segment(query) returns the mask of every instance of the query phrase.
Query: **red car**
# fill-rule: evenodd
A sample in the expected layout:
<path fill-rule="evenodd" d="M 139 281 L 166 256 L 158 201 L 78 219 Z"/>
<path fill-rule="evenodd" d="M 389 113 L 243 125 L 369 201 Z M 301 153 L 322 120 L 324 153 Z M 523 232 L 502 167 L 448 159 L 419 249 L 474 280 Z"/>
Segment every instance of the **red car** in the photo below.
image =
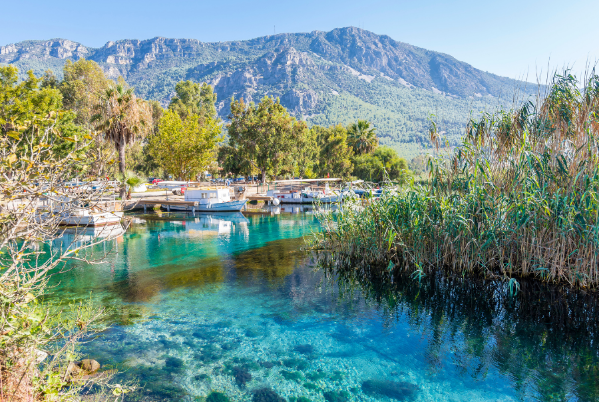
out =
<path fill-rule="evenodd" d="M 156 179 L 158 178 L 154 179 L 153 179 L 151 183 L 152 184 L 154 185 L 158 183 L 164 181 L 161 179 Z"/>

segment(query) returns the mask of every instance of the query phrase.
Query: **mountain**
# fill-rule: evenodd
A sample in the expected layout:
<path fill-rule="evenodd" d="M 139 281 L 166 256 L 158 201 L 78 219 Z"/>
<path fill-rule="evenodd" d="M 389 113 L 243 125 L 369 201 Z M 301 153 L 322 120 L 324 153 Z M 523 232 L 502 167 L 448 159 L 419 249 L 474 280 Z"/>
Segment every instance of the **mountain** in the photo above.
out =
<path fill-rule="evenodd" d="M 182 80 L 205 81 L 213 85 L 218 98 L 217 107 L 222 118 L 227 118 L 231 96 L 257 102 L 266 94 L 280 97 L 282 104 L 298 117 L 306 119 L 309 123 L 325 125 L 348 122 L 363 118 L 373 121 L 383 143 L 394 147 L 407 156 L 417 153 L 426 136 L 430 114 L 434 114 L 451 144 L 458 141 L 470 115 L 509 105 L 516 90 L 530 94 L 536 89 L 530 84 L 481 71 L 448 55 L 420 48 L 353 27 L 324 32 L 281 34 L 242 41 L 207 43 L 192 39 L 169 39 L 160 37 L 147 40 L 122 40 L 106 43 L 102 48 L 91 48 L 69 40 L 27 41 L 0 47 L 0 63 L 17 65 L 22 73 L 30 69 L 39 76 L 49 68 L 60 78 L 65 60 L 84 58 L 97 61 L 111 79 L 121 76 L 143 97 L 158 100 L 165 106 L 173 95 L 175 83 Z"/>

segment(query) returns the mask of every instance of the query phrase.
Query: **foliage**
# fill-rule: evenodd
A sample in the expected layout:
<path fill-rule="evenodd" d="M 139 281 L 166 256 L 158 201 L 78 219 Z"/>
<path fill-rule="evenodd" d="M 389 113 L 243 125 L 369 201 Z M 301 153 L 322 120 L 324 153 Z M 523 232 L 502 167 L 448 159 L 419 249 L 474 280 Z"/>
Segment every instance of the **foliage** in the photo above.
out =
<path fill-rule="evenodd" d="M 204 82 L 201 86 L 197 83 L 188 80 L 180 82 L 175 86 L 176 95 L 171 100 L 168 108 L 173 111 L 179 114 L 183 120 L 190 114 L 194 114 L 202 118 L 212 117 L 215 120 L 217 115 L 215 106 L 216 100 L 216 94 L 214 94 L 212 87 Z"/>
<path fill-rule="evenodd" d="M 260 171 L 265 182 L 267 170 L 271 172 L 276 178 L 285 168 L 293 164 L 294 157 L 308 130 L 305 122 L 296 120 L 281 104 L 279 100 L 268 97 L 264 97 L 258 105 L 251 103 L 247 106 L 243 100 L 233 100 L 231 104 L 230 124 L 227 126 L 229 135 L 228 150 L 238 162 L 236 164 L 250 163 Z"/>
<path fill-rule="evenodd" d="M 353 149 L 355 155 L 359 156 L 373 152 L 378 146 L 379 142 L 377 137 L 375 128 L 366 120 L 358 120 L 358 121 L 349 125 L 347 129 L 348 133 L 348 143 Z"/>
<path fill-rule="evenodd" d="M 411 172 L 405 159 L 399 157 L 395 151 L 389 147 L 379 147 L 371 154 L 360 155 L 354 158 L 354 168 L 353 175 L 362 180 L 380 182 L 387 180 L 391 180 L 400 184 L 404 184 L 408 182 L 411 177 Z"/>
<path fill-rule="evenodd" d="M 216 145 L 221 139 L 221 127 L 218 121 L 209 116 L 203 118 L 195 114 L 190 114 L 183 120 L 176 111 L 167 110 L 160 121 L 158 133 L 150 137 L 148 147 L 151 155 L 159 166 L 180 180 L 186 180 L 195 179 L 201 172 L 205 171 L 210 164 L 216 157 Z"/>
<path fill-rule="evenodd" d="M 353 166 L 351 159 L 353 152 L 348 144 L 347 131 L 342 125 L 337 125 L 326 128 L 322 127 L 312 127 L 316 134 L 320 150 L 318 158 L 318 168 L 319 174 L 323 177 L 335 177 L 346 178 L 350 176 Z"/>
<path fill-rule="evenodd" d="M 127 187 L 127 199 L 131 199 L 131 194 L 134 188 L 138 186 L 146 181 L 146 178 L 142 177 L 143 176 L 138 175 L 131 171 L 127 171 L 126 175 L 125 176 L 121 178 L 123 182 Z"/>
<path fill-rule="evenodd" d="M 92 117 L 95 113 L 95 108 L 100 102 L 107 89 L 111 86 L 112 82 L 106 78 L 102 69 L 96 62 L 90 60 L 80 59 L 73 63 L 71 60 L 67 60 L 63 70 L 63 79 L 60 83 L 59 88 L 63 98 L 64 107 L 75 112 L 77 116 L 76 123 L 90 129 L 93 128 L 91 124 Z"/>
<path fill-rule="evenodd" d="M 71 214 L 84 208 L 102 208 L 102 191 L 76 192 L 64 184 L 75 173 L 88 172 L 91 160 L 81 157 L 79 150 L 88 148 L 90 137 L 72 134 L 83 132 L 81 128 L 73 129 L 73 113 L 60 110 L 61 102 L 60 92 L 51 86 L 40 87 L 40 81 L 30 73 L 25 81 L 18 84 L 16 68 L 0 66 L 0 369 L 0 399 L 4 401 L 72 401 L 93 384 L 102 385 L 110 378 L 110 373 L 106 372 L 93 379 L 83 377 L 73 372 L 67 373 L 67 368 L 77 356 L 76 347 L 81 337 L 103 328 L 98 323 L 105 313 L 86 302 L 59 311 L 40 301 L 47 289 L 47 276 L 69 259 L 87 259 L 82 250 L 85 246 L 67 245 L 66 249 L 59 251 L 49 249 L 48 244 L 60 238 L 62 216 Z M 122 395 L 123 387 L 114 384 L 113 391 Z M 109 399 L 96 389 L 96 396 Z"/>
<path fill-rule="evenodd" d="M 229 144 L 225 144 L 220 146 L 217 153 L 217 159 L 219 164 L 222 168 L 225 175 L 231 174 L 235 177 L 240 175 L 245 176 L 249 176 L 259 172 L 257 168 L 253 165 L 251 160 L 247 157 L 247 153 L 244 153 L 241 148 L 236 148 Z"/>
<path fill-rule="evenodd" d="M 332 216 L 323 216 L 324 231 L 316 237 L 318 246 L 334 251 L 341 261 L 351 261 L 352 267 L 371 267 L 379 265 L 382 269 L 411 270 L 418 279 L 440 268 L 463 274 L 479 274 L 489 277 L 511 278 L 512 290 L 517 291 L 517 277 L 532 277 L 543 281 L 562 282 L 572 286 L 593 287 L 599 285 L 599 235 L 599 200 L 595 195 L 599 187 L 599 77 L 593 75 L 581 91 L 574 76 L 566 74 L 554 78 L 549 93 L 536 104 L 527 101 L 518 109 L 489 114 L 470 122 L 462 145 L 450 159 L 441 158 L 428 161 L 431 179 L 425 186 L 415 185 L 395 195 L 391 193 L 362 210 L 348 208 L 333 221 Z M 432 129 L 432 139 L 436 140 L 438 133 Z"/>
<path fill-rule="evenodd" d="M 62 105 L 61 94 L 57 89 L 49 87 L 40 88 L 41 80 L 36 78 L 30 71 L 27 79 L 18 84 L 18 70 L 12 66 L 6 67 L 0 67 L 0 130 L 2 134 L 16 140 L 20 138 L 20 131 L 25 130 L 31 131 L 33 143 L 19 142 L 19 146 L 15 151 L 15 157 L 19 158 L 29 151 L 26 146 L 43 146 L 48 144 L 41 144 L 39 133 L 46 127 L 41 122 L 46 122 L 45 118 L 50 117 L 54 118 L 53 131 L 60 131 L 61 135 L 50 134 L 51 149 L 56 156 L 65 156 L 72 153 L 78 157 L 82 157 L 88 147 L 80 142 L 86 135 L 84 131 L 74 123 L 75 114 L 61 111 Z M 85 172 L 83 164 L 73 169 L 79 173 Z"/>
<path fill-rule="evenodd" d="M 125 150 L 127 145 L 132 143 L 138 138 L 143 137 L 153 128 L 152 121 L 152 112 L 148 104 L 135 96 L 133 88 L 125 88 L 121 83 L 106 89 L 95 108 L 97 113 L 93 115 L 92 120 L 96 125 L 96 129 L 104 134 L 106 140 L 113 144 L 118 152 L 119 162 L 119 171 L 121 175 L 125 175 L 126 169 L 126 157 Z M 124 195 L 124 186 L 121 190 L 121 199 Z"/>
<path fill-rule="evenodd" d="M 318 161 L 318 155 L 319 151 L 317 139 L 318 130 L 305 130 L 298 140 L 297 144 L 297 148 L 294 154 L 294 162 L 295 164 L 294 175 L 305 178 L 314 178 L 313 170 L 316 166 Z"/>

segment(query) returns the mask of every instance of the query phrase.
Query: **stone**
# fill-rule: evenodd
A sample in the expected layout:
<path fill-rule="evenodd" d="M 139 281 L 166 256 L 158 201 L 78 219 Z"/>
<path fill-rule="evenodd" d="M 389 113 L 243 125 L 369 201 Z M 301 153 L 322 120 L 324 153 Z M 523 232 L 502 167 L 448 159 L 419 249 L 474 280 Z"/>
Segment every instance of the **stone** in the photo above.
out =
<path fill-rule="evenodd" d="M 294 351 L 304 355 L 309 355 L 314 353 L 314 351 L 315 351 L 313 346 L 309 344 L 299 344 L 301 345 L 297 345 L 294 347 Z"/>
<path fill-rule="evenodd" d="M 74 377 L 77 377 L 82 374 L 82 371 L 80 367 L 80 363 L 78 362 L 70 362 L 67 367 L 66 371 L 65 372 L 64 379 L 66 382 L 70 382 Z"/>
<path fill-rule="evenodd" d="M 253 391 L 252 402 L 285 402 L 287 401 L 270 388 L 261 388 Z"/>
<path fill-rule="evenodd" d="M 401 381 L 397 382 L 395 381 L 370 379 L 372 380 L 367 380 L 362 383 L 362 390 L 366 395 L 374 397 L 380 396 L 384 396 L 401 401 L 413 398 L 419 389 L 417 385 Z"/>
<path fill-rule="evenodd" d="M 243 367 L 235 367 L 232 369 L 232 373 L 238 386 L 243 387 L 245 387 L 246 383 L 250 381 L 252 378 L 252 374 Z"/>
<path fill-rule="evenodd" d="M 206 402 L 230 402 L 230 400 L 224 393 L 212 391 L 208 396 L 207 395 Z"/>
<path fill-rule="evenodd" d="M 328 402 L 348 402 L 349 400 L 349 394 L 345 391 L 328 391 L 323 393 L 324 399 Z"/>
<path fill-rule="evenodd" d="M 97 372 L 100 368 L 101 366 L 96 360 L 90 359 L 85 359 L 81 361 L 80 368 L 85 371 L 89 374 Z"/>

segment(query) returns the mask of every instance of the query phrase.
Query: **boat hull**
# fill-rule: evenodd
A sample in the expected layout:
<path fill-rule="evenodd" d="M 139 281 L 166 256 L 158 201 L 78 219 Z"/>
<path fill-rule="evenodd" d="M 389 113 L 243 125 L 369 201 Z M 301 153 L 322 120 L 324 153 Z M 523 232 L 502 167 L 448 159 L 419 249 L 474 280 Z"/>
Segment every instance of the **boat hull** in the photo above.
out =
<path fill-rule="evenodd" d="M 239 201 L 234 201 L 204 205 L 201 204 L 196 206 L 180 205 L 171 205 L 169 210 L 182 211 L 207 212 L 240 212 L 243 208 L 247 202 L 247 200 L 243 200 Z"/>
<path fill-rule="evenodd" d="M 106 212 L 104 213 L 98 213 L 86 215 L 72 215 L 66 216 L 61 219 L 60 225 L 65 226 L 91 226 L 95 227 L 99 226 L 118 225 L 121 221 L 123 217 L 123 212 Z"/>

